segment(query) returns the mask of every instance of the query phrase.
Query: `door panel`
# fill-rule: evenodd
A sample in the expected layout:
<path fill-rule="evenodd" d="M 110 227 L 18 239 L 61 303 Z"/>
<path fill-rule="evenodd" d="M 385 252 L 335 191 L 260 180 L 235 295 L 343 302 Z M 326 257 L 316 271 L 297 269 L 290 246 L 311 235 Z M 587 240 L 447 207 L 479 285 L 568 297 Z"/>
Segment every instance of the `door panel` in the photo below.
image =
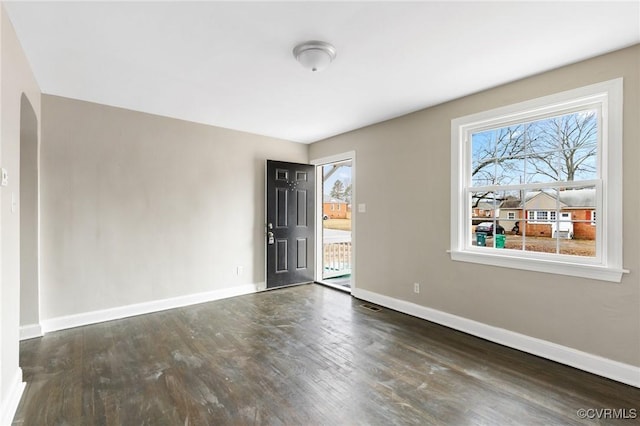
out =
<path fill-rule="evenodd" d="M 267 160 L 266 187 L 267 196 L 266 201 L 267 234 L 266 239 L 266 285 L 267 289 L 289 285 L 310 282 L 314 280 L 314 233 L 315 167 L 311 165 Z"/>
<path fill-rule="evenodd" d="M 288 192 L 286 188 L 275 188 L 276 205 L 276 209 L 275 214 L 276 218 L 275 222 L 277 228 L 286 228 L 288 225 L 287 216 L 288 218 Z"/>

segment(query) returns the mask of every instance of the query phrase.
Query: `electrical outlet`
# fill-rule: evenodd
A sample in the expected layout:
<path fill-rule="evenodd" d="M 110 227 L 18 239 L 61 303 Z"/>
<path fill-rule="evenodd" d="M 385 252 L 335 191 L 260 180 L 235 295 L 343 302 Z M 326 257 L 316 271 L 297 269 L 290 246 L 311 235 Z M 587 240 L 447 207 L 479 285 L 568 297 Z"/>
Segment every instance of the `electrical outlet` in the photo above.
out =
<path fill-rule="evenodd" d="M 420 293 L 420 284 L 418 283 L 414 283 L 414 293 Z"/>
<path fill-rule="evenodd" d="M 237 266 L 236 269 L 236 275 L 238 276 L 242 275 L 243 271 L 243 266 Z"/>

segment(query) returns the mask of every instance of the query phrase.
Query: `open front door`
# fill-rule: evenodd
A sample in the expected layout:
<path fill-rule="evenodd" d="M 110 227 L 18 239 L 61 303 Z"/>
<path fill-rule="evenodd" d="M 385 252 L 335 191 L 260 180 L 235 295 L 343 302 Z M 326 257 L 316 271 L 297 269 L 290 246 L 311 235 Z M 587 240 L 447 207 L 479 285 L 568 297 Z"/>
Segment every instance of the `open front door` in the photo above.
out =
<path fill-rule="evenodd" d="M 267 221 L 266 238 L 266 289 L 314 281 L 314 237 L 315 167 L 310 165 L 267 160 L 266 183 L 266 217 Z"/>

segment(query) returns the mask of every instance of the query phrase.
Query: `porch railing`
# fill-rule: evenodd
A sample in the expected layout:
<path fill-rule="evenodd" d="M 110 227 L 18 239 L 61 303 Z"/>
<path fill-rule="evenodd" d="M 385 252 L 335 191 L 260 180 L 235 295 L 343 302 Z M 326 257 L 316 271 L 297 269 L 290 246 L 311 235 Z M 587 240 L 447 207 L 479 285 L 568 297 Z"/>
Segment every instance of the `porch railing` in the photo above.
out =
<path fill-rule="evenodd" d="M 351 274 L 352 266 L 351 256 L 352 248 L 351 235 L 337 238 L 326 238 L 323 244 L 323 278 L 329 278 Z"/>

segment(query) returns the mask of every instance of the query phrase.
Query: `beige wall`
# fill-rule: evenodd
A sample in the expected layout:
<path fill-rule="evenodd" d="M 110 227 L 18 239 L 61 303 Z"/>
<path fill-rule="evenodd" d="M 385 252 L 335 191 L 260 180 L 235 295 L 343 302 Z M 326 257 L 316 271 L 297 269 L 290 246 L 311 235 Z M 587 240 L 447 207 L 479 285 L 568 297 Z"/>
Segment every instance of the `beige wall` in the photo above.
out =
<path fill-rule="evenodd" d="M 21 101 L 20 162 L 20 326 L 38 326 L 39 322 L 38 235 L 39 225 L 38 206 L 38 122 L 34 110 L 24 94 Z"/>
<path fill-rule="evenodd" d="M 636 46 L 509 84 L 399 118 L 312 144 L 310 150 L 310 160 L 355 150 L 357 159 L 357 203 L 366 203 L 366 213 L 357 213 L 357 284 L 359 288 L 407 301 L 636 366 L 640 366 L 640 197 L 639 139 L 640 46 Z M 447 253 L 451 221 L 450 200 L 450 124 L 454 118 L 618 77 L 624 77 L 624 232 L 627 237 L 624 241 L 624 267 L 631 270 L 620 284 L 451 261 Z M 422 283 L 421 294 L 413 294 L 413 282 Z M 403 213 L 396 213 L 399 206 Z"/>
<path fill-rule="evenodd" d="M 300 162 L 308 161 L 308 146 L 255 135 L 64 98 L 44 95 L 41 156 L 41 320 L 103 309 L 264 282 L 264 174 L 266 159 Z M 243 267 L 243 274 L 236 275 L 236 266 Z"/>
<path fill-rule="evenodd" d="M 17 202 L 20 194 L 20 144 L 21 98 L 24 93 L 33 107 L 38 121 L 40 117 L 40 91 L 11 24 L 3 7 L 0 4 L 0 113 L 0 164 L 9 172 L 9 186 L 0 188 L 0 378 L 0 407 L 6 407 L 10 391 L 16 377 L 20 372 L 18 365 L 20 302 L 20 267 L 19 256 L 20 250 L 19 229 L 20 206 L 18 202 L 13 212 L 11 208 L 12 193 Z M 0 412 L 0 423 L 5 413 Z"/>

